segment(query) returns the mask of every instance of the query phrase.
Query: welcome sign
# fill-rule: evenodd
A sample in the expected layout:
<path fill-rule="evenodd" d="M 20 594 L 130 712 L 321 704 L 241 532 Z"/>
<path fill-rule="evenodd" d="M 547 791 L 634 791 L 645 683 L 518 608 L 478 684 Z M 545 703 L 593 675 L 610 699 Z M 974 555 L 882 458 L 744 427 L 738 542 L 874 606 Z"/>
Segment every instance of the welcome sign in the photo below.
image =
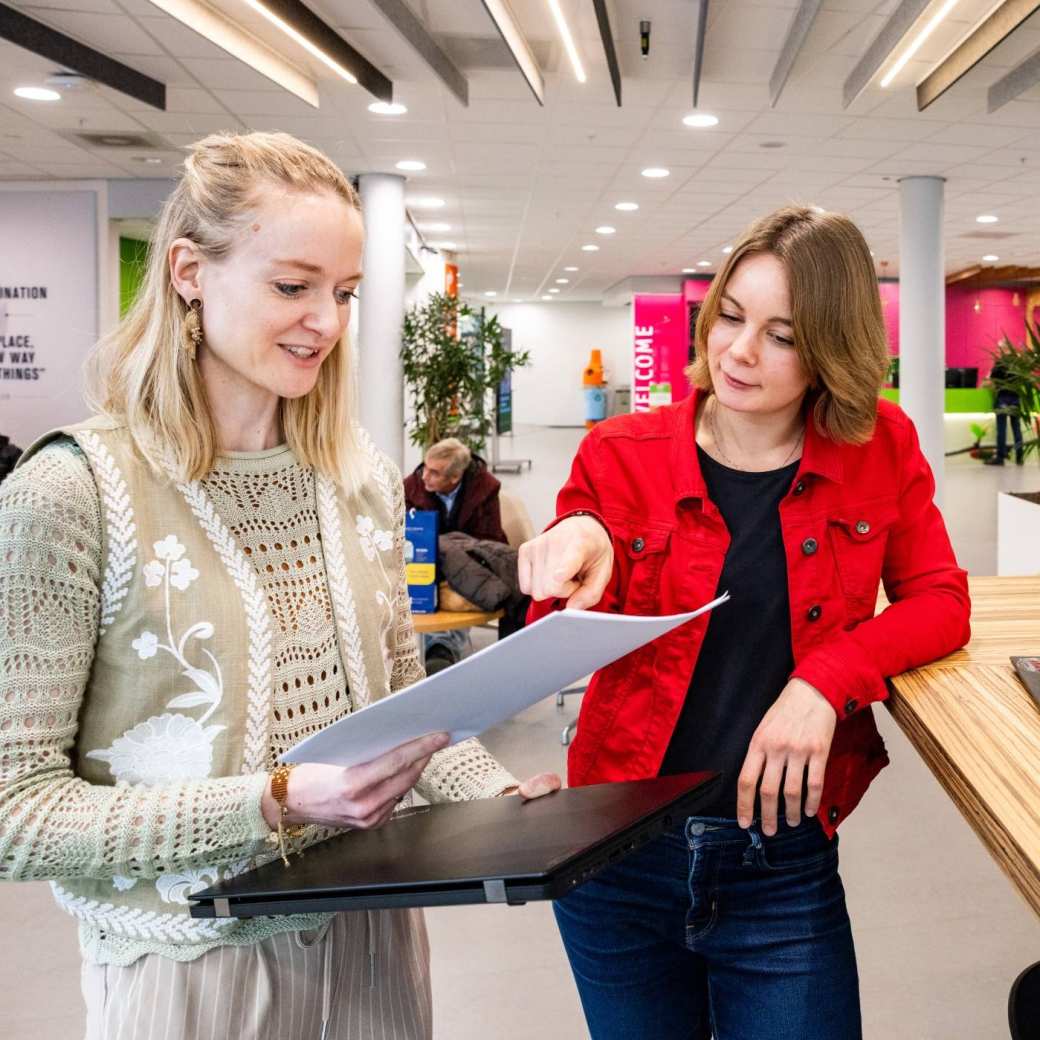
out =
<path fill-rule="evenodd" d="M 84 418 L 82 363 L 98 335 L 97 207 L 95 192 L 0 191 L 0 223 L 5 246 L 0 252 L 0 431 L 23 448 L 49 429 Z"/>
<path fill-rule="evenodd" d="M 635 294 L 633 302 L 633 361 L 631 407 L 634 412 L 647 411 L 656 406 L 673 403 L 688 395 L 689 387 L 683 373 L 688 358 L 689 334 L 685 300 L 681 294 Z"/>

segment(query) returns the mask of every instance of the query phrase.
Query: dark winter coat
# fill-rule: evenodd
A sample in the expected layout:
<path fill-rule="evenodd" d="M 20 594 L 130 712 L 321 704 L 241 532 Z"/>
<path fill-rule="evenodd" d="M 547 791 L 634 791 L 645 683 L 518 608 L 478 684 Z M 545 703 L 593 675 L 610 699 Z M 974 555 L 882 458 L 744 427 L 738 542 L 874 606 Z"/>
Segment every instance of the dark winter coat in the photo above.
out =
<path fill-rule="evenodd" d="M 517 550 L 494 540 L 478 540 L 460 532 L 453 532 L 439 537 L 439 550 L 441 577 L 458 593 L 483 611 L 495 611 L 506 607 L 522 598 L 519 588 L 517 569 Z"/>

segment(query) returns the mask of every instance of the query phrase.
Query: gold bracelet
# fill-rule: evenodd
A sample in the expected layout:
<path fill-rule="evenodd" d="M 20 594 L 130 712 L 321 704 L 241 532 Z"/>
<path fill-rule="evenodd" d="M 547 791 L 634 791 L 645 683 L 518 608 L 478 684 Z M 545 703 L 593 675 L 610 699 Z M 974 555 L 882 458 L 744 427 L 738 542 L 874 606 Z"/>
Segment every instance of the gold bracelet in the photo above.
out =
<path fill-rule="evenodd" d="M 278 805 L 279 809 L 277 832 L 277 842 L 284 865 L 289 867 L 288 853 L 286 841 L 286 837 L 296 837 L 303 833 L 304 828 L 300 826 L 289 827 L 284 823 L 288 813 L 288 781 L 290 773 L 295 767 L 294 763 L 280 765 L 274 769 L 270 775 L 271 795 Z M 271 834 L 271 840 L 275 839 L 275 835 Z"/>

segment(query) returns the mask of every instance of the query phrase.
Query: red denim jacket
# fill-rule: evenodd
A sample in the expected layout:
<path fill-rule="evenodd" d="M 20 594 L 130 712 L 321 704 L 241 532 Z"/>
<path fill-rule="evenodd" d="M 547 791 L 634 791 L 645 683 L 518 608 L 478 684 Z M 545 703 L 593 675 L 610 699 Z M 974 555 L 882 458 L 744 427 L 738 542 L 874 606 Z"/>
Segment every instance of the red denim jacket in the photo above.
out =
<path fill-rule="evenodd" d="M 794 672 L 826 696 L 838 718 L 827 767 L 819 819 L 829 834 L 848 816 L 888 758 L 870 706 L 887 698 L 886 678 L 944 656 L 968 642 L 970 606 L 966 575 L 957 565 L 941 515 L 933 502 L 934 481 L 910 419 L 896 406 L 881 399 L 873 439 L 861 446 L 835 444 L 807 422 L 802 459 L 791 487 L 779 507 L 787 565 Z M 675 405 L 609 420 L 594 428 L 581 443 L 569 479 L 558 495 L 556 523 L 577 511 L 590 511 L 604 522 L 614 541 L 615 569 L 597 610 L 646 615 L 676 613 L 697 608 L 715 596 L 730 537 L 718 510 L 709 499 L 695 449 L 694 415 L 702 394 Z M 656 776 L 683 705 L 707 626 L 706 614 L 597 672 L 588 686 L 568 760 L 571 786 Z M 892 605 L 874 617 L 880 580 Z M 533 604 L 531 620 L 561 605 L 559 600 Z M 733 604 L 724 604 L 733 625 L 745 624 Z"/>

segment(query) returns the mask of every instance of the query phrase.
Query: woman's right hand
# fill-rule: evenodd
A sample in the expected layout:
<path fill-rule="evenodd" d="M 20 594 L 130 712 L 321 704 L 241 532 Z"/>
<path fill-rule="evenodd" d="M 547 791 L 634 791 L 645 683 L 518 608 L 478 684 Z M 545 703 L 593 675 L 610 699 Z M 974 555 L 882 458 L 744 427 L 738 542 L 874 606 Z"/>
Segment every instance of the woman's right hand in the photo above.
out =
<path fill-rule="evenodd" d="M 434 733 L 408 742 L 366 763 L 347 768 L 315 763 L 300 763 L 289 774 L 286 803 L 288 811 L 282 821 L 288 824 L 313 824 L 335 828 L 375 829 L 387 821 L 401 799 L 415 784 L 434 753 L 447 746 L 450 738 L 447 733 Z M 272 830 L 277 828 L 281 809 L 272 795 L 269 783 L 262 800 L 262 814 Z"/>
<path fill-rule="evenodd" d="M 518 558 L 519 584 L 522 591 L 536 601 L 552 598 L 567 598 L 567 608 L 586 609 L 594 607 L 600 600 L 612 573 L 614 556 L 611 538 L 601 523 L 589 516 L 573 516 L 565 519 L 541 535 L 521 545 Z"/>

